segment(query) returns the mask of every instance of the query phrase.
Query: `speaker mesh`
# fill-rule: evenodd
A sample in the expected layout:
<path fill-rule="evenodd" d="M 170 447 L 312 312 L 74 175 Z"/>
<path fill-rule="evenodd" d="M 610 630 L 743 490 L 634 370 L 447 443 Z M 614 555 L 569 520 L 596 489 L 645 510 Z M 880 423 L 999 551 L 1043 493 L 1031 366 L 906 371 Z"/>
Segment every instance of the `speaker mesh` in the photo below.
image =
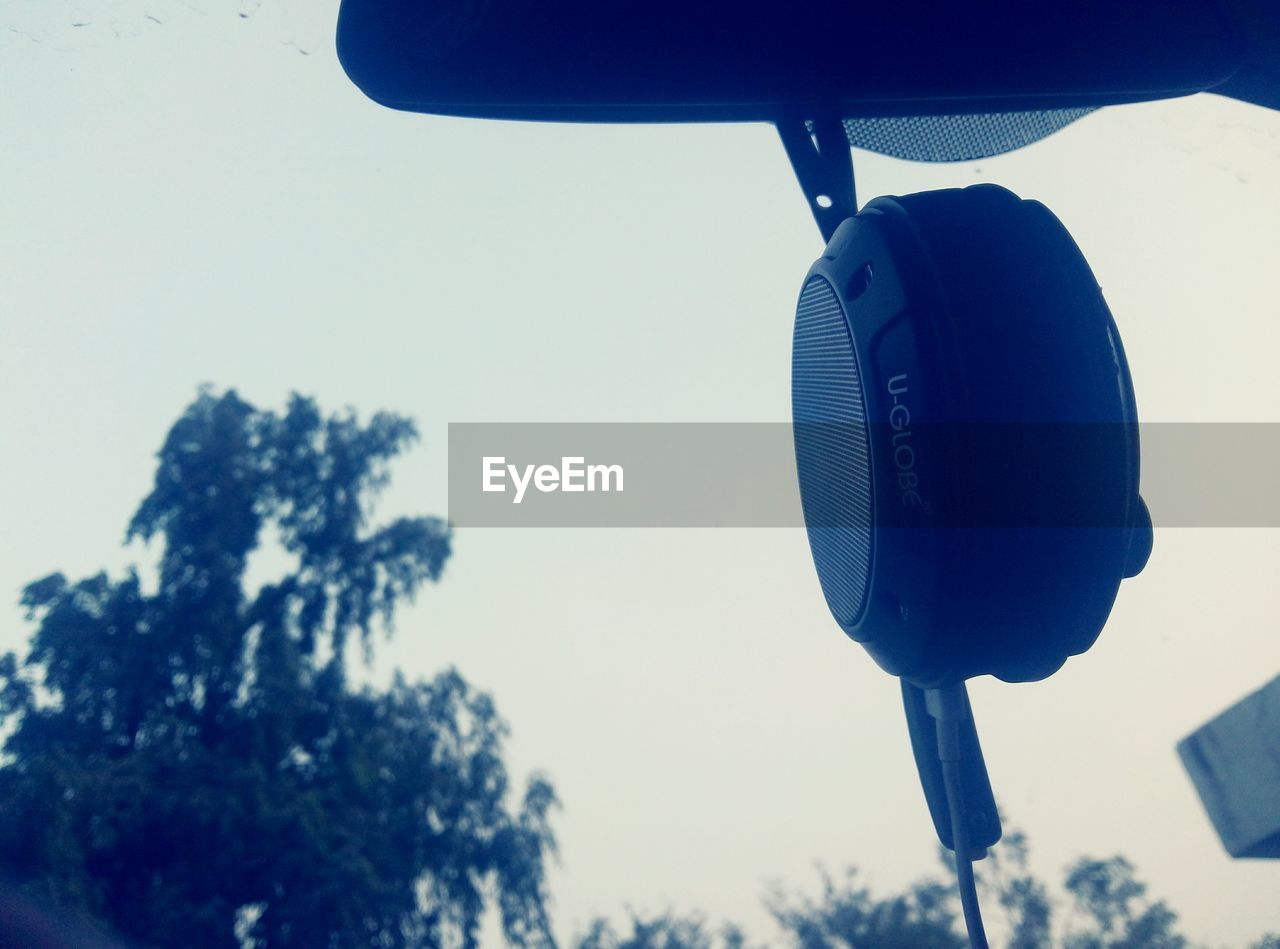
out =
<path fill-rule="evenodd" d="M 839 622 L 852 626 L 862 614 L 870 578 L 872 505 L 869 450 L 862 386 L 846 318 L 834 291 L 826 280 L 815 275 L 805 284 L 798 303 L 793 344 L 792 403 L 799 484 L 811 550 L 829 606 Z"/>

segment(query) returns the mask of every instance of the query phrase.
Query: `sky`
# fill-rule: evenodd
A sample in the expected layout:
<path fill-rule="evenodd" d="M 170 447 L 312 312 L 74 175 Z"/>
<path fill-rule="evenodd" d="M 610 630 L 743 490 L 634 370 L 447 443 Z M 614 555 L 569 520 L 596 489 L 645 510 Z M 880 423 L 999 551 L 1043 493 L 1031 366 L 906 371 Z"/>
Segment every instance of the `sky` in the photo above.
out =
<path fill-rule="evenodd" d="M 58 569 L 74 577 L 154 559 L 155 550 L 121 547 L 126 521 L 149 486 L 163 433 L 205 382 L 277 409 L 295 389 L 331 409 L 396 410 L 419 420 L 422 443 L 398 465 L 379 515 L 446 512 L 446 424 L 461 421 L 786 421 L 793 302 L 821 243 L 774 131 L 765 125 L 607 127 L 485 122 L 396 113 L 371 103 L 343 75 L 332 49 L 335 3 L 15 0 L 0 10 L 0 277 L 3 281 L 0 440 L 5 449 L 0 590 L 8 590 L 0 648 L 19 648 L 31 631 L 16 604 L 22 584 Z M 815 867 L 855 865 L 879 894 L 936 871 L 935 842 L 910 755 L 896 684 L 838 631 L 823 602 L 802 530 L 460 530 L 445 578 L 403 613 L 369 676 L 428 676 L 451 663 L 493 695 L 512 728 L 508 759 L 516 777 L 545 770 L 561 794 L 560 859 L 551 876 L 557 932 L 568 938 L 597 914 L 688 909 L 774 935 L 760 898 L 771 881 L 815 893 Z M 1230 860 L 1220 846 L 1173 751 L 1177 740 L 1280 671 L 1280 531 L 1160 528 L 1144 574 L 1126 582 L 1098 645 L 1041 684 L 970 683 L 992 783 L 1011 823 L 1029 834 L 1033 869 L 1054 881 L 1075 856 L 1123 853 L 1182 916 L 1188 934 L 1213 945 L 1238 945 L 1280 926 L 1280 862 Z M 972 163 L 925 165 L 854 153 L 861 197 L 991 181 L 1048 204 L 1074 234 L 1101 282 L 1124 339 L 1144 421 L 1280 421 L 1274 355 L 1280 343 L 1275 267 L 1280 225 L 1280 114 L 1210 96 L 1104 110 L 1019 153 Z M 1231 491 L 1227 465 L 1205 491 Z"/>

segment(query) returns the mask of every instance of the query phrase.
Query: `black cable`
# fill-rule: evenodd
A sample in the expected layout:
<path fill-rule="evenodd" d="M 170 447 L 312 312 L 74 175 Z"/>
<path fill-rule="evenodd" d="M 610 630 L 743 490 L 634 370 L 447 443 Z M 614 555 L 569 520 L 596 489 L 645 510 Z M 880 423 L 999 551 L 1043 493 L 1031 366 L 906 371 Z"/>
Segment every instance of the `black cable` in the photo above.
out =
<path fill-rule="evenodd" d="M 928 690 L 926 698 L 930 714 L 935 718 L 938 749 L 950 817 L 952 842 L 955 859 L 960 900 L 971 949 L 989 949 L 981 915 L 972 863 L 972 845 L 964 794 L 963 747 L 961 736 L 962 723 L 969 717 L 967 697 L 962 683 L 944 689 Z"/>
<path fill-rule="evenodd" d="M 948 761 L 944 758 L 942 764 L 951 819 L 955 861 L 961 906 L 971 949 L 989 949 L 982 919 L 970 852 L 969 833 L 960 785 L 961 766 L 959 760 Z"/>

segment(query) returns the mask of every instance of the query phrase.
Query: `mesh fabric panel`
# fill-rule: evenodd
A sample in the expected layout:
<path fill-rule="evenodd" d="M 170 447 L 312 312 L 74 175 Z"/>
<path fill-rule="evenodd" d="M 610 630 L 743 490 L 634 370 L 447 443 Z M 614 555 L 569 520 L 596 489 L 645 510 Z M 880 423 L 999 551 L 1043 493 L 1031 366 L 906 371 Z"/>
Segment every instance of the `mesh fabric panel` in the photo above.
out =
<path fill-rule="evenodd" d="M 961 161 L 992 156 L 1015 150 L 1047 136 L 1094 110 L 1087 108 L 963 115 L 917 116 L 886 118 L 850 118 L 842 121 L 850 146 L 904 159 L 931 162 Z"/>

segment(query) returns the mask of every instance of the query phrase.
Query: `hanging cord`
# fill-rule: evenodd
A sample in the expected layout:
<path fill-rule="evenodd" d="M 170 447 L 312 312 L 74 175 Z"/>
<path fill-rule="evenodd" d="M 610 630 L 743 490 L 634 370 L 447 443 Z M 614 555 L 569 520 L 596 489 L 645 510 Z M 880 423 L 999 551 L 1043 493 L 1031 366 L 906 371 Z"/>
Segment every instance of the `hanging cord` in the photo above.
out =
<path fill-rule="evenodd" d="M 936 720 L 937 748 L 948 804 L 960 900 L 971 949 L 989 949 L 981 915 L 973 868 L 974 852 L 964 783 L 965 731 L 973 728 L 965 686 L 961 683 L 943 688 L 926 690 L 925 697 L 929 714 Z M 980 860 L 987 853 L 983 847 L 976 857 Z"/>

